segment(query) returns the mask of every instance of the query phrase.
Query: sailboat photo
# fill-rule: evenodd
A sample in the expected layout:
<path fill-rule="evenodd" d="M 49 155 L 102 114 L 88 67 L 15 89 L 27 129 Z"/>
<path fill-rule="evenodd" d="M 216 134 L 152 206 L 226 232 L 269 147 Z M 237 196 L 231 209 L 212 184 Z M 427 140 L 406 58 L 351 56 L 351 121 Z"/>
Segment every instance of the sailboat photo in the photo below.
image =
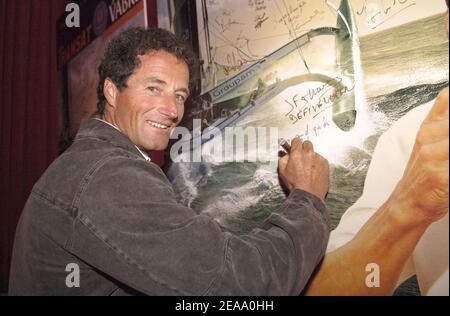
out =
<path fill-rule="evenodd" d="M 336 12 L 336 25 L 319 27 L 308 30 L 294 39 L 232 76 L 221 81 L 208 90 L 203 92 L 193 103 L 193 110 L 188 113 L 185 119 L 185 126 L 190 127 L 189 123 L 196 119 L 201 121 L 202 127 L 202 137 L 201 141 L 193 139 L 193 143 L 202 144 L 211 139 L 211 135 L 235 124 L 249 114 L 257 110 L 273 98 L 288 88 L 306 82 L 321 82 L 332 88 L 338 96 L 333 102 L 333 122 L 343 131 L 350 131 L 355 124 L 357 112 L 355 106 L 355 75 L 362 73 L 354 70 L 360 68 L 358 34 L 353 12 L 348 0 L 342 0 L 339 8 L 333 8 Z M 293 74 L 289 77 L 281 79 L 273 75 L 273 70 L 286 56 L 294 54 L 307 46 L 318 37 L 327 38 L 327 40 L 335 43 L 334 50 L 327 53 L 334 59 L 334 68 L 332 73 L 310 71 L 308 64 L 308 56 L 301 55 L 305 65 L 306 71 Z M 210 45 L 208 13 L 206 1 L 199 1 L 201 9 L 197 11 L 203 21 L 206 46 Z M 207 49 L 207 55 L 203 61 L 204 71 L 203 78 L 216 78 L 213 72 L 211 52 Z"/>

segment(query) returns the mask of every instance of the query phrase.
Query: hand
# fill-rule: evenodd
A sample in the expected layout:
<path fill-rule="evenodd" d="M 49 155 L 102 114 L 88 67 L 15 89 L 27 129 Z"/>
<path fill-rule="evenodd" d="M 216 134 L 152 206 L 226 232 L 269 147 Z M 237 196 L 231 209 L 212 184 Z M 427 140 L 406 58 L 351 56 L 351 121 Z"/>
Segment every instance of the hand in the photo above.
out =
<path fill-rule="evenodd" d="M 418 133 L 415 144 L 403 177 L 399 183 L 391 197 L 395 207 L 394 211 L 402 223 L 413 224 L 421 224 L 428 225 L 441 219 L 448 213 L 449 204 L 449 98 L 448 87 L 440 93 L 432 109 L 427 117 L 424 121 Z"/>
<path fill-rule="evenodd" d="M 291 150 L 289 154 L 279 160 L 279 172 L 281 178 L 289 190 L 300 189 L 310 193 L 324 200 L 329 188 L 329 177 L 330 173 L 329 168 L 329 164 L 327 160 L 318 154 L 314 152 L 314 148 L 312 143 L 308 141 L 302 142 L 299 138 L 295 138 L 292 142 L 291 146 Z"/>

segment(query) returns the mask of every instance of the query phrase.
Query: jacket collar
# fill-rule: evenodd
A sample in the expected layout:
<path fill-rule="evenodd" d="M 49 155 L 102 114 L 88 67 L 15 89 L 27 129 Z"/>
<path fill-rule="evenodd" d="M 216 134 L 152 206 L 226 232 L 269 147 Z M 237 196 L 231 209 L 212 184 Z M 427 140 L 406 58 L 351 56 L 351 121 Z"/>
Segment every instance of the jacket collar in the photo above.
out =
<path fill-rule="evenodd" d="M 99 119 L 94 118 L 90 118 L 82 121 L 80 128 L 76 137 L 74 141 L 80 140 L 86 138 L 96 138 L 107 142 L 116 147 L 119 147 L 128 151 L 134 154 L 138 155 L 147 161 L 151 161 L 147 154 L 146 154 L 141 150 L 124 134 L 117 128 L 109 123 Z"/>

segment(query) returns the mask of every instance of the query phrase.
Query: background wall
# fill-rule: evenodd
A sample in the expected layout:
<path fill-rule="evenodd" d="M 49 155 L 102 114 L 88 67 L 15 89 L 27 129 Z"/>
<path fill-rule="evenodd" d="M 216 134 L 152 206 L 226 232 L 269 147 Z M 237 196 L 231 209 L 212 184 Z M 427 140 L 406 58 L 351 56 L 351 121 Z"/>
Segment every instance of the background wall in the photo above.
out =
<path fill-rule="evenodd" d="M 0 243 L 0 292 L 7 292 L 10 259 L 15 229 L 23 207 L 33 185 L 58 153 L 58 142 L 60 127 L 60 107 L 58 103 L 58 77 L 56 69 L 56 36 L 55 31 L 56 19 L 64 12 L 65 2 L 60 0 L 20 0 L 14 1 L 0 0 L 0 81 Z"/>
<path fill-rule="evenodd" d="M 10 261 L 16 225 L 26 200 L 34 184 L 52 161 L 58 156 L 59 139 L 62 128 L 61 107 L 59 100 L 59 79 L 56 62 L 56 21 L 65 11 L 66 0 L 0 0 L 0 293 L 7 292 Z M 156 0 L 149 0 L 149 25 L 156 25 Z"/>

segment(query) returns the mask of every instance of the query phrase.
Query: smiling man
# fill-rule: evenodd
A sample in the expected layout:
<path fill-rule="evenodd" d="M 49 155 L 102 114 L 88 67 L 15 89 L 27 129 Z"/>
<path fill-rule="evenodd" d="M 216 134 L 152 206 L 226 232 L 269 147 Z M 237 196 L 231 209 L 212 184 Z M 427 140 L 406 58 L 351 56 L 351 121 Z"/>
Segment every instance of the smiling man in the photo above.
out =
<path fill-rule="evenodd" d="M 72 146 L 52 164 L 34 187 L 23 212 L 17 230 L 12 261 L 9 294 L 14 295 L 292 295 L 300 294 L 316 266 L 323 257 L 329 234 L 328 220 L 324 200 L 329 185 L 329 166 L 327 161 L 315 152 L 311 143 L 295 139 L 289 154 L 279 160 L 280 176 L 291 192 L 285 203 L 259 228 L 244 236 L 237 236 L 224 231 L 211 217 L 200 215 L 177 202 L 171 185 L 160 168 L 151 162 L 144 151 L 166 149 L 172 131 L 182 119 L 186 100 L 189 94 L 189 82 L 195 63 L 190 51 L 171 34 L 159 29 L 130 29 L 110 43 L 99 69 L 100 81 L 98 89 L 98 115 L 83 122 Z"/>
<path fill-rule="evenodd" d="M 111 79 L 107 78 L 104 85 L 104 93 L 108 106 L 104 115 L 105 120 L 115 126 L 129 137 L 131 141 L 139 147 L 144 149 L 163 150 L 167 147 L 171 131 L 177 126 L 184 113 L 184 104 L 189 94 L 188 84 L 189 80 L 189 73 L 188 66 L 173 55 L 164 51 L 158 51 L 140 57 L 141 68 L 128 79 L 128 88 L 121 92 Z"/>

